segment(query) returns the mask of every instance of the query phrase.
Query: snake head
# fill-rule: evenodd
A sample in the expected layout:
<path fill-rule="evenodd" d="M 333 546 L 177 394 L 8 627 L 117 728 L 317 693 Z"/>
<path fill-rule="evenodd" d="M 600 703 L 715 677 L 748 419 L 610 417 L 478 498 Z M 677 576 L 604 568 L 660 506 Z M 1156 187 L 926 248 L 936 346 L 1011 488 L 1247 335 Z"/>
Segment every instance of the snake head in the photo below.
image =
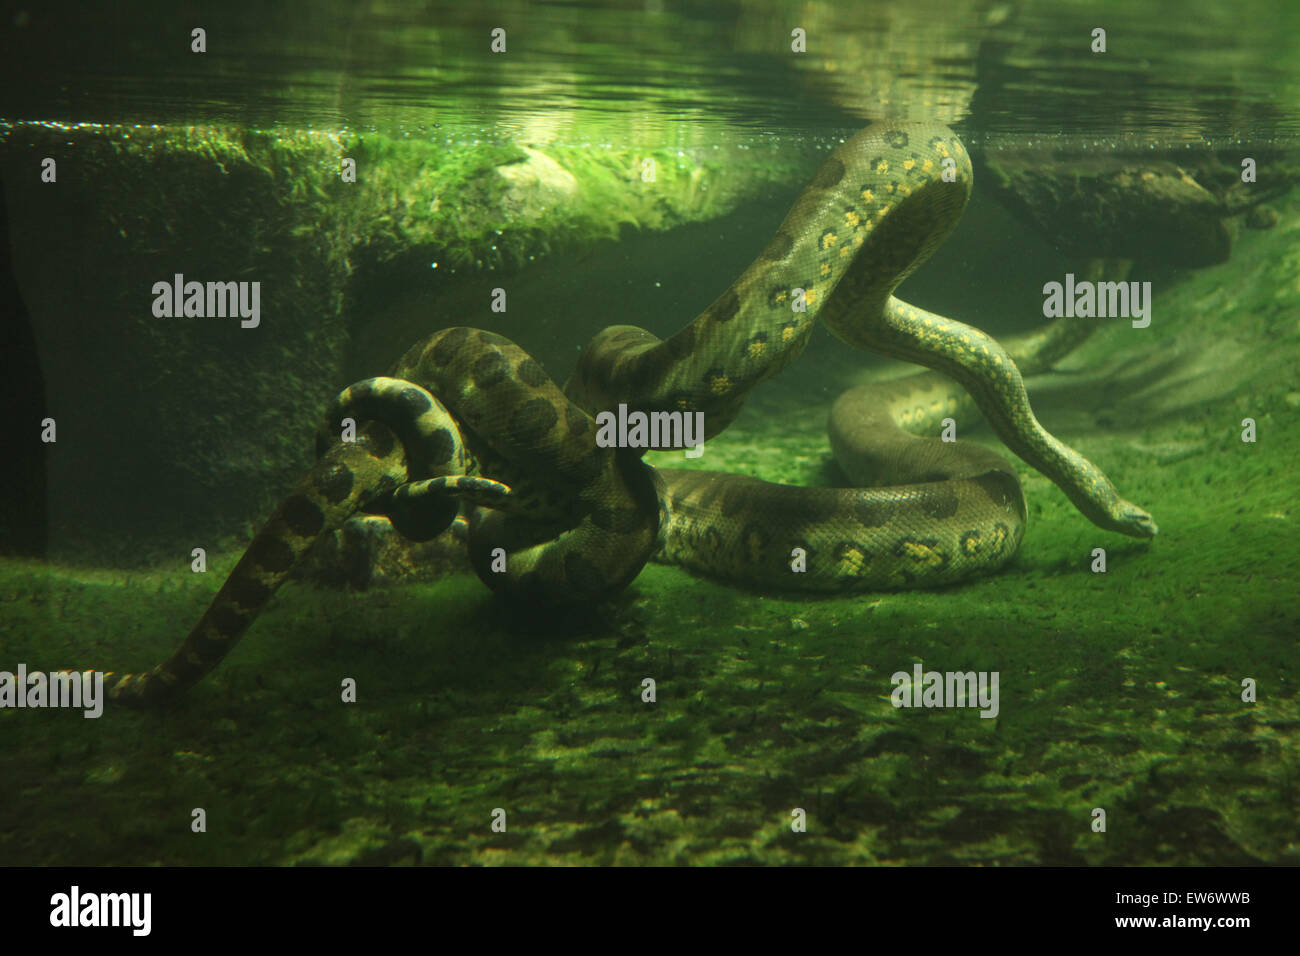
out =
<path fill-rule="evenodd" d="M 1115 514 L 1113 530 L 1135 538 L 1152 538 L 1158 534 L 1158 527 L 1151 515 L 1143 509 L 1132 503 L 1125 500 L 1121 500 Z"/>

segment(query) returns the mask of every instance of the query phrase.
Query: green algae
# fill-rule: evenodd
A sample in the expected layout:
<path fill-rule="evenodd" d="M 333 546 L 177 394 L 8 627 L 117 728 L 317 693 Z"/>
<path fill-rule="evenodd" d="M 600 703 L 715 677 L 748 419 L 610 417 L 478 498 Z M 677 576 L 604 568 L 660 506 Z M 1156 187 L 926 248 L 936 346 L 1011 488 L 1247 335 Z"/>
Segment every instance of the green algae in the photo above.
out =
<path fill-rule="evenodd" d="M 0 123 L 0 155 L 70 155 L 97 167 L 122 190 L 153 194 L 160 178 L 167 177 L 170 192 L 205 189 L 205 167 L 236 180 L 258 203 L 274 205 L 276 217 L 264 217 L 267 227 L 315 246 L 330 276 L 338 264 L 350 274 L 354 257 L 363 266 L 431 255 L 451 268 L 513 268 L 552 249 L 617 238 L 623 229 L 659 230 L 718 217 L 772 184 L 791 185 L 801 180 L 808 164 L 797 150 L 753 149 L 720 130 L 710 140 L 681 147 L 549 143 L 536 146 L 354 131 L 257 130 L 237 127 Z M 531 163 L 545 172 L 521 181 L 512 172 Z M 355 162 L 355 182 L 344 177 L 346 160 Z M 256 235 L 247 238 L 254 247 L 263 244 Z M 136 222 L 123 216 L 123 231 Z"/>

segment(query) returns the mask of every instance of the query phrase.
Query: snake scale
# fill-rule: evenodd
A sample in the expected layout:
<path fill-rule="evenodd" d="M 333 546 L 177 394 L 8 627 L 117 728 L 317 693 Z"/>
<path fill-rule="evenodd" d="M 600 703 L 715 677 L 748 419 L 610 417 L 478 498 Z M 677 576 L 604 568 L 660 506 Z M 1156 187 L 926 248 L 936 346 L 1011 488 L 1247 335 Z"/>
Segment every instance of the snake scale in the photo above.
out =
<path fill-rule="evenodd" d="M 364 380 L 343 391 L 318 432 L 318 462 L 268 519 L 187 639 L 169 659 L 144 674 L 107 674 L 110 697 L 135 703 L 163 700 L 194 684 L 226 655 L 311 545 L 359 511 L 386 515 L 406 537 L 426 541 L 466 514 L 470 559 L 485 584 L 517 598 L 575 604 L 599 600 L 626 586 L 652 556 L 754 586 L 830 591 L 934 585 L 998 568 L 1013 555 L 1025 531 L 1026 506 L 1015 472 L 1000 456 L 977 446 L 909 435 L 902 427 L 931 432 L 951 406 L 949 379 L 964 387 L 1006 446 L 1058 485 L 1085 516 L 1102 528 L 1137 537 L 1152 537 L 1157 527 L 1146 512 L 1122 498 L 1101 470 L 1047 433 L 1033 417 L 1016 363 L 1004 348 L 979 330 L 899 301 L 892 291 L 949 236 L 969 199 L 973 169 L 963 144 L 943 126 L 878 124 L 848 139 L 826 159 L 760 255 L 707 310 L 666 341 L 629 325 L 606 328 L 587 345 L 563 390 L 521 348 L 497 334 L 468 328 L 446 328 L 411 348 L 386 377 Z M 857 488 L 800 488 L 713 472 L 653 469 L 641 460 L 643 450 L 600 447 L 592 417 L 621 403 L 646 412 L 702 412 L 706 440 L 730 425 L 751 390 L 799 356 L 818 319 L 846 343 L 938 370 L 900 384 L 853 389 L 835 402 L 829 426 L 833 451 Z M 340 422 L 359 423 L 352 440 L 340 440 Z"/>

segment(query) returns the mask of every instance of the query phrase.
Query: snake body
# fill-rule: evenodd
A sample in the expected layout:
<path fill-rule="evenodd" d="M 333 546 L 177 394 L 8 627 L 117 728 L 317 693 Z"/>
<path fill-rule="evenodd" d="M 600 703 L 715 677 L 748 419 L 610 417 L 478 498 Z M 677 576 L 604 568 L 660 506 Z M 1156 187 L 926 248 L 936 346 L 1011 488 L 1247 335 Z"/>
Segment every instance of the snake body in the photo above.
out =
<path fill-rule="evenodd" d="M 949 383 L 930 373 L 900 384 L 853 389 L 836 402 L 829 421 L 832 447 L 856 487 L 807 489 L 714 472 L 652 469 L 641 460 L 642 450 L 600 446 L 592 416 L 622 404 L 646 412 L 702 413 L 706 440 L 731 424 L 752 389 L 799 357 L 818 318 L 848 344 L 929 366 L 964 387 L 1006 445 L 1056 483 L 1094 524 L 1132 536 L 1149 537 L 1157 531 L 1148 513 L 1123 499 L 1101 470 L 1045 432 L 1031 411 L 1016 363 L 1002 346 L 977 329 L 901 302 L 892 292 L 951 233 L 969 198 L 973 173 L 965 148 L 949 129 L 932 125 L 878 125 L 860 132 L 830 154 L 756 261 L 702 314 L 666 341 L 630 325 L 606 328 L 588 344 L 563 390 L 520 347 L 496 334 L 464 327 L 442 330 L 412 348 L 385 377 L 365 380 L 343 391 L 318 432 L 318 462 L 263 526 L 197 626 L 171 658 L 146 673 L 110 675 L 109 696 L 130 702 L 164 699 L 196 682 L 224 657 L 309 547 L 359 511 L 383 514 L 407 537 L 427 540 L 467 513 L 471 562 L 486 584 L 513 597 L 570 604 L 599 600 L 626 586 L 652 556 L 754 586 L 826 591 L 941 584 L 997 568 L 1012 556 L 1024 533 L 1027 509 L 1014 469 L 999 456 L 979 447 L 908 434 L 903 427 L 930 432 L 955 403 Z M 360 424 L 353 440 L 338 440 L 346 418 Z"/>

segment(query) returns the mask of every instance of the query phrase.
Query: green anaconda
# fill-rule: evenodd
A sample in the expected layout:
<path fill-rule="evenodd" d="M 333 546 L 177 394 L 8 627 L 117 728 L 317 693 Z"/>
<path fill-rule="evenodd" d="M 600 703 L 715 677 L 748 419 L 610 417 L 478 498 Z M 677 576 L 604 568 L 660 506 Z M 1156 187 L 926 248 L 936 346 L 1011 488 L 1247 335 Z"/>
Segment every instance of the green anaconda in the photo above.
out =
<path fill-rule="evenodd" d="M 641 460 L 642 449 L 601 447 L 593 416 L 623 404 L 646 413 L 702 413 L 706 440 L 730 425 L 751 390 L 798 357 L 819 317 L 845 343 L 933 368 L 965 389 L 1007 447 L 1056 483 L 1095 525 L 1138 538 L 1157 533 L 1149 514 L 1122 498 L 1101 470 L 1047 433 L 1034 418 L 1016 364 L 1004 347 L 974 328 L 901 302 L 892 291 L 949 236 L 969 198 L 973 174 L 967 152 L 951 130 L 935 125 L 875 125 L 850 138 L 827 158 L 759 257 L 698 317 L 666 341 L 628 325 L 606 328 L 588 344 L 564 390 L 523 350 L 498 334 L 466 328 L 445 329 L 413 347 L 386 376 L 359 382 L 342 393 L 318 434 L 318 462 L 267 520 L 191 634 L 168 660 L 143 674 L 108 674 L 109 696 L 128 701 L 161 700 L 193 684 L 222 660 L 311 545 L 359 511 L 386 515 L 406 537 L 428 540 L 465 513 L 471 561 L 485 584 L 513 596 L 551 602 L 591 603 L 626 586 L 652 556 L 756 586 L 826 590 L 934 585 L 997 568 L 1011 557 L 1024 533 L 1027 509 L 1013 468 L 999 456 L 976 446 L 907 435 L 899 424 L 930 431 L 951 401 L 938 376 L 846 393 L 832 410 L 831 442 L 847 474 L 862 487 L 809 489 L 702 471 L 655 471 Z"/>

